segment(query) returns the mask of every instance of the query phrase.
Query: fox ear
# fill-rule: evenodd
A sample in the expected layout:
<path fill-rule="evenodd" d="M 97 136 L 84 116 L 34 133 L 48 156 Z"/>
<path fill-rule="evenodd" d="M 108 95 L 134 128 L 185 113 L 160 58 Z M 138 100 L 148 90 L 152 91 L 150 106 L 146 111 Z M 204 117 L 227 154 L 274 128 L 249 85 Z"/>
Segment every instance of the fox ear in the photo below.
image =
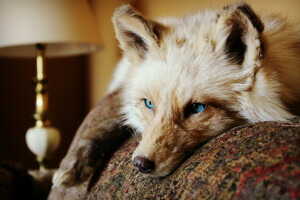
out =
<path fill-rule="evenodd" d="M 260 61 L 263 56 L 263 46 L 262 39 L 261 35 L 264 29 L 264 26 L 259 17 L 253 11 L 248 4 L 243 2 L 232 5 L 224 7 L 222 12 L 219 16 L 217 23 L 217 27 L 218 31 L 227 34 L 226 40 L 223 40 L 223 46 L 225 51 L 228 56 L 229 60 L 237 64 L 245 66 L 245 68 L 254 68 L 250 70 L 253 70 L 260 65 Z"/>
<path fill-rule="evenodd" d="M 119 40 L 121 49 L 124 51 L 129 60 L 133 62 L 137 60 L 144 59 L 150 51 L 155 51 L 159 46 L 159 42 L 161 38 L 162 31 L 164 30 L 164 27 L 160 24 L 150 20 L 145 19 L 142 15 L 132 9 L 128 4 L 117 9 L 114 14 L 113 18 L 112 18 L 116 34 L 117 39 Z"/>

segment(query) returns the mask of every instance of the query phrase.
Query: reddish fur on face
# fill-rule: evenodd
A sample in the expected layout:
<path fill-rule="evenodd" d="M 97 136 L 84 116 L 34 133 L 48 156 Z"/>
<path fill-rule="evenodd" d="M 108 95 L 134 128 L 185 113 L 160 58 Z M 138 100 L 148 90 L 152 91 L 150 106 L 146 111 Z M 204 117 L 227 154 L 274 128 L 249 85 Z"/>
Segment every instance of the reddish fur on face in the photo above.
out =
<path fill-rule="evenodd" d="M 154 172 L 149 175 L 152 176 L 162 176 L 166 175 L 176 168 L 181 161 L 198 146 L 212 137 L 227 129 L 242 123 L 242 122 L 236 113 L 225 109 L 225 106 L 218 106 L 217 100 L 207 97 L 207 102 L 210 102 L 202 113 L 194 114 L 187 116 L 185 114 L 186 105 L 182 105 L 173 91 L 171 96 L 171 105 L 157 107 L 157 110 L 151 110 L 145 107 L 147 106 L 141 104 L 142 117 L 145 124 L 145 128 L 139 146 L 136 150 L 133 159 L 137 155 L 142 155 L 154 162 L 156 167 Z M 172 110 L 171 115 L 167 115 L 168 110 Z M 152 100 L 160 104 L 157 98 Z"/>

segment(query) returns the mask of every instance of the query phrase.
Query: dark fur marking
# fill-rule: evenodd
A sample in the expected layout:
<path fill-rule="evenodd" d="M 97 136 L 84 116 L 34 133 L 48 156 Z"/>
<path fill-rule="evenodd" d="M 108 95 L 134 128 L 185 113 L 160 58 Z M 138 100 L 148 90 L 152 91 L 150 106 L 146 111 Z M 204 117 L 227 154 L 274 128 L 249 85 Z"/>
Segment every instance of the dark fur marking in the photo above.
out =
<path fill-rule="evenodd" d="M 244 59 L 244 55 L 246 51 L 247 47 L 244 43 L 242 39 L 243 29 L 244 28 L 243 25 L 238 22 L 233 22 L 231 34 L 228 37 L 225 44 L 226 48 L 226 52 L 228 56 L 228 57 L 231 61 L 240 65 L 243 63 Z"/>
<path fill-rule="evenodd" d="M 163 31 L 164 33 L 167 29 L 167 28 L 160 24 L 151 20 L 146 20 L 148 19 L 143 18 L 143 16 L 138 13 L 134 10 L 131 8 L 129 6 L 125 12 L 129 15 L 136 18 L 137 19 L 143 24 L 146 31 L 154 40 L 159 46 L 159 42 L 162 37 Z"/>
<path fill-rule="evenodd" d="M 187 40 L 185 39 L 187 38 L 180 38 L 182 39 L 177 38 L 176 41 L 176 43 L 178 47 L 182 47 L 184 44 L 184 42 L 185 44 Z"/>
<path fill-rule="evenodd" d="M 234 6 L 238 6 L 236 8 L 242 12 L 243 14 L 247 16 L 247 17 L 260 34 L 263 32 L 264 28 L 264 26 L 260 19 L 251 8 L 249 5 L 243 2 L 232 5 L 228 5 L 223 7 L 224 10 L 227 10 Z"/>
<path fill-rule="evenodd" d="M 144 53 L 148 51 L 148 46 L 144 40 L 143 41 L 142 37 L 137 34 L 134 33 L 130 31 L 126 31 L 123 33 L 127 36 L 126 37 L 130 39 L 129 42 L 129 43 L 132 47 L 136 48 L 141 52 L 141 56 L 143 56 Z"/>
<path fill-rule="evenodd" d="M 226 42 L 226 48 L 229 59 L 234 62 L 241 65 L 243 62 L 245 53 L 247 48 L 246 44 L 244 44 L 243 39 L 243 35 L 248 27 L 245 27 L 245 24 L 244 24 L 237 19 L 232 19 L 227 23 L 232 24 L 232 31 L 228 38 Z M 238 4 L 231 6 L 225 6 L 223 10 L 227 10 L 231 8 L 236 6 L 236 9 L 240 11 L 242 13 L 249 19 L 253 26 L 257 31 L 260 35 L 263 32 L 264 28 L 264 26 L 260 19 L 254 12 L 251 8 L 250 6 L 245 3 L 238 3 Z M 264 54 L 264 47 L 262 43 L 261 44 L 261 53 L 260 58 L 262 58 Z"/>
<path fill-rule="evenodd" d="M 260 19 L 254 12 L 247 4 L 242 4 L 244 5 L 238 6 L 238 9 L 246 15 L 253 25 L 257 30 L 260 35 L 263 32 L 264 28 L 264 26 Z"/>
<path fill-rule="evenodd" d="M 141 15 L 135 11 L 130 7 L 129 6 L 125 12 L 129 15 L 137 19 L 143 24 L 146 31 L 146 32 L 150 34 L 157 43 L 159 38 L 158 35 L 159 37 L 159 35 L 156 29 L 155 28 L 155 23 L 149 20 L 149 21 L 143 18 L 142 15 Z"/>
<path fill-rule="evenodd" d="M 113 153 L 130 135 L 130 130 L 125 129 L 120 127 L 121 128 L 117 128 L 112 132 L 110 132 L 106 134 L 99 138 L 97 138 L 93 141 L 94 145 L 93 150 L 95 151 L 93 155 L 92 154 L 93 160 L 95 160 L 93 164 L 94 164 L 95 171 L 94 172 L 90 178 L 88 183 L 87 192 L 89 192 L 91 188 L 95 185 L 96 181 L 99 180 L 99 177 L 102 171 L 111 157 Z M 113 135 L 115 137 L 110 137 Z"/>

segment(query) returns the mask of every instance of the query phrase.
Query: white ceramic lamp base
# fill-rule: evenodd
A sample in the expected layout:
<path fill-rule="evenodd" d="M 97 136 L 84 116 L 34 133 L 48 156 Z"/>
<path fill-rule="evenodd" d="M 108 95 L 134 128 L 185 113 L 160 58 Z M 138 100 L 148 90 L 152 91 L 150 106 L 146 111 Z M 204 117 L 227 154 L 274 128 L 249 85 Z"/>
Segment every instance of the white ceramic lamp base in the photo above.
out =
<path fill-rule="evenodd" d="M 53 127 L 33 127 L 29 129 L 28 130 L 26 134 L 26 141 L 27 145 L 31 151 L 33 153 L 36 155 L 38 160 L 40 164 L 40 168 L 44 168 L 43 162 L 45 158 L 46 158 L 50 155 L 56 150 L 59 145 L 60 141 L 60 134 L 59 130 Z"/>

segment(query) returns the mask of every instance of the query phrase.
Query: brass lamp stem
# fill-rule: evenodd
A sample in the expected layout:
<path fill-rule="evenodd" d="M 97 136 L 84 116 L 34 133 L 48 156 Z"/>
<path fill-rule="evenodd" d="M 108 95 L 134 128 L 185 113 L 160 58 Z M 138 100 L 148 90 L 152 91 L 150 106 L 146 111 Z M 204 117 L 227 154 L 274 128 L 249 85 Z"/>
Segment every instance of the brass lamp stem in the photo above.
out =
<path fill-rule="evenodd" d="M 45 165 L 46 161 L 52 153 L 56 150 L 59 145 L 60 141 L 60 134 L 59 130 L 54 127 L 50 127 L 50 121 L 45 117 L 48 107 L 48 96 L 46 92 L 47 80 L 45 74 L 45 61 L 44 57 L 45 49 L 45 45 L 37 44 L 36 47 L 37 53 L 36 62 L 37 72 L 36 77 L 34 80 L 35 84 L 36 100 L 36 106 L 34 117 L 36 121 L 35 126 L 28 129 L 26 133 L 26 141 L 27 145 L 32 152 L 37 156 L 37 160 L 40 166 L 40 171 L 45 170 Z"/>
<path fill-rule="evenodd" d="M 36 126 L 41 127 L 43 127 L 45 122 L 45 114 L 47 110 L 47 107 L 48 97 L 46 93 L 45 94 L 47 81 L 45 74 L 45 62 L 44 58 L 45 46 L 46 45 L 38 44 L 36 46 L 37 51 L 37 55 L 36 62 L 37 66 L 36 85 L 36 90 L 35 88 L 36 94 L 36 110 L 35 112 L 34 117 L 36 121 Z"/>

